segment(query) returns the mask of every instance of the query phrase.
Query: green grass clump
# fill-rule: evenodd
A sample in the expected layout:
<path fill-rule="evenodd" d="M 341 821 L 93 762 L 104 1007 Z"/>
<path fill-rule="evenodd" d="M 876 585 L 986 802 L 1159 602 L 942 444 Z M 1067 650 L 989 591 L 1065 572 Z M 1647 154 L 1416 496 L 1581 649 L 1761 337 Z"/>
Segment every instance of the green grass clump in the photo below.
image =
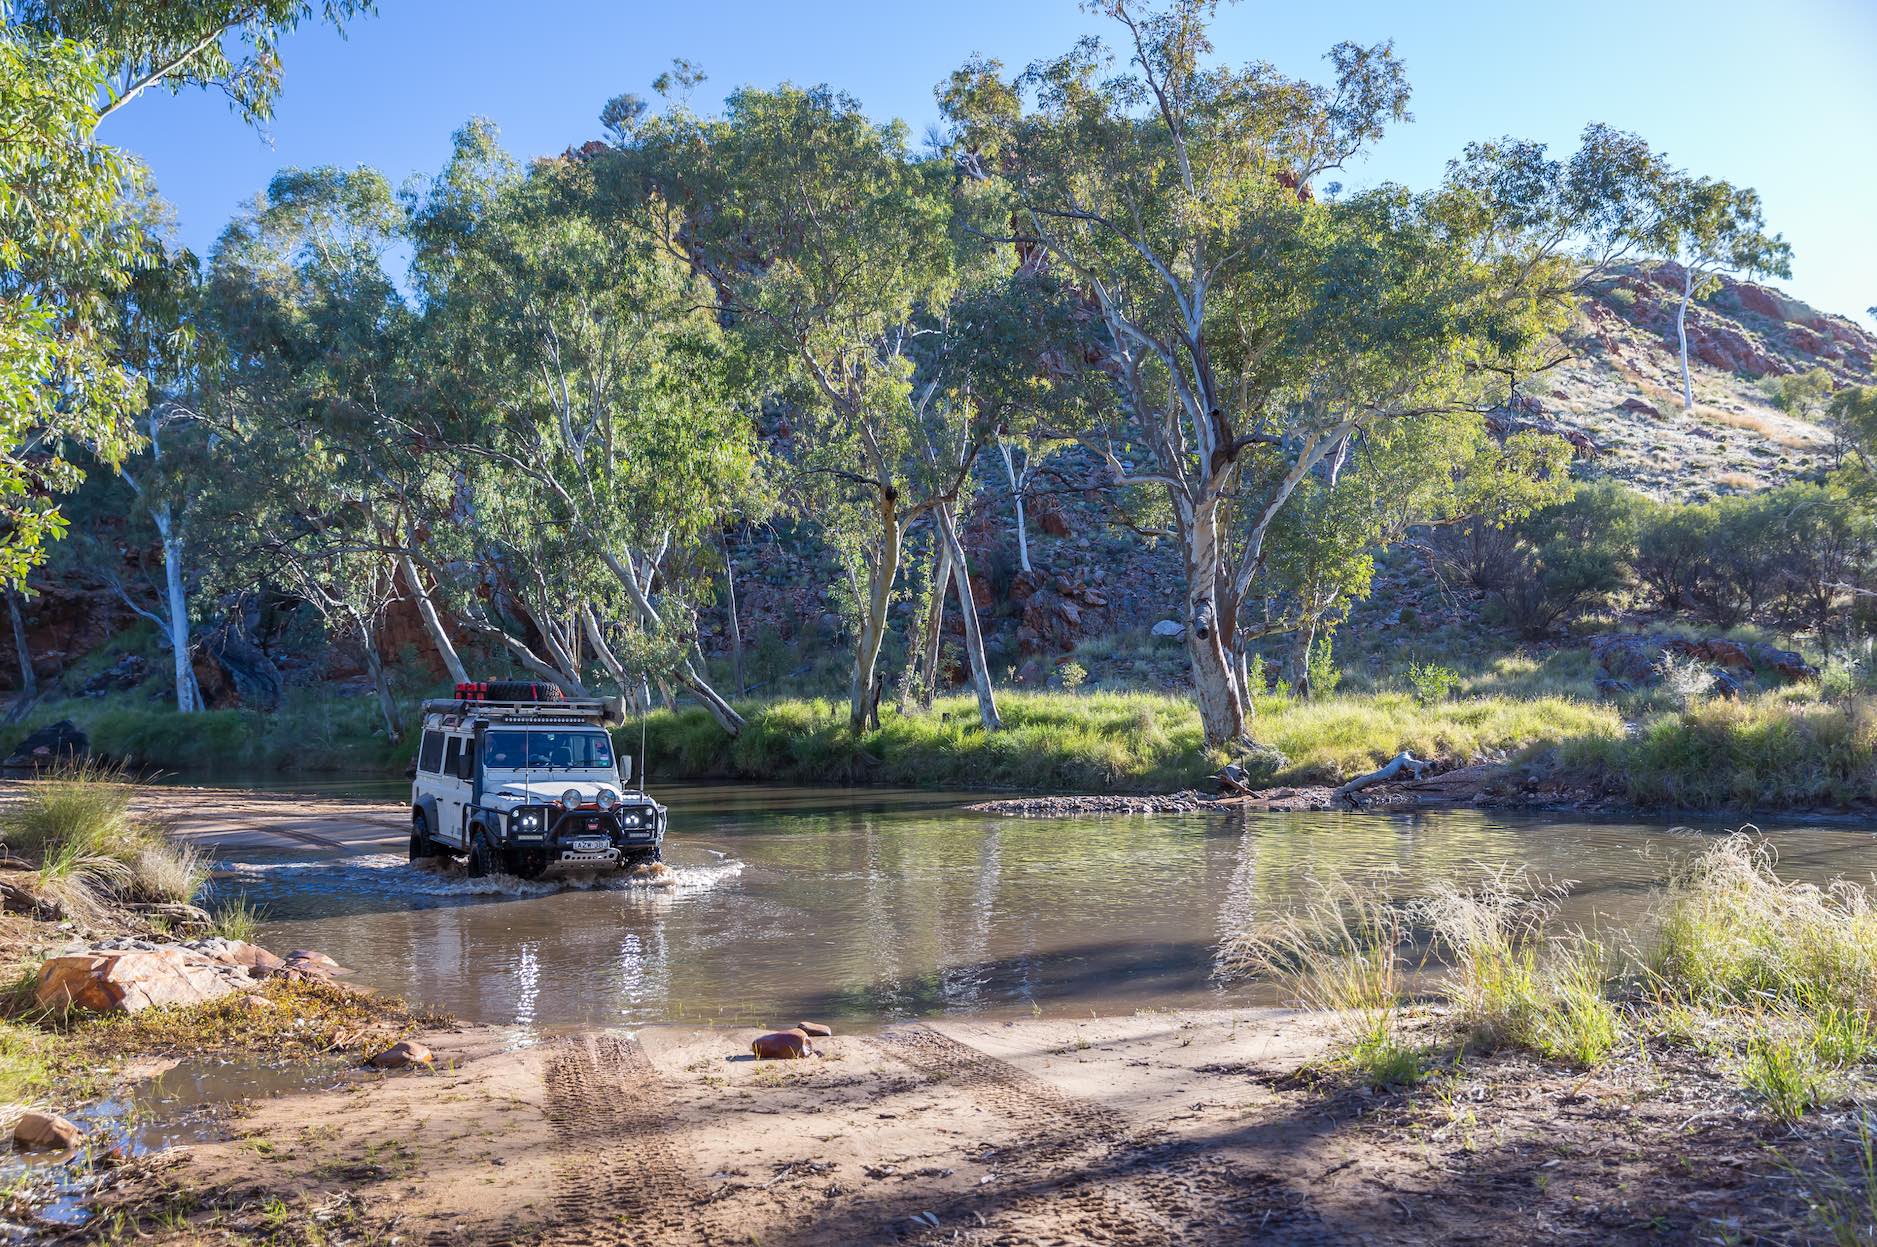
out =
<path fill-rule="evenodd" d="M 24 722 L 0 730 L 0 751 L 8 751 L 34 729 L 67 718 L 86 731 L 93 751 L 133 769 L 203 773 L 259 772 L 276 773 L 311 772 L 396 773 L 409 762 L 415 748 L 418 723 L 407 721 L 404 741 L 395 745 L 387 739 L 374 698 L 349 697 L 316 690 L 294 689 L 276 710 L 223 709 L 181 714 L 170 704 L 133 692 L 100 699 L 44 700 Z"/>
<path fill-rule="evenodd" d="M 1428 924 L 1435 949 L 1445 957 L 1447 969 L 1435 989 L 1448 999 L 1471 1044 L 1488 1049 L 1513 1046 L 1587 1069 L 1603 1063 L 1622 1035 L 1619 1011 L 1606 994 L 1607 958 L 1601 945 L 1579 932 L 1552 935 L 1546 927 L 1555 916 L 1559 890 L 1537 886 L 1517 871 L 1490 872 L 1471 889 L 1443 888 L 1417 906 Z"/>
<path fill-rule="evenodd" d="M 1689 861 L 1672 876 L 1657 909 L 1649 968 L 1666 993 L 1706 1007 L 1781 1007 L 1815 1015 L 1832 1008 L 1870 1013 L 1877 1005 L 1877 912 L 1865 887 L 1841 880 L 1826 888 L 1778 879 L 1771 846 L 1745 835 L 1729 837 Z"/>
<path fill-rule="evenodd" d="M 261 911 L 242 897 L 220 905 L 212 911 L 213 923 L 213 934 L 228 940 L 252 944 L 258 934 L 262 916 Z"/>
<path fill-rule="evenodd" d="M 1224 963 L 1234 973 L 1266 975 L 1287 984 L 1298 1006 L 1331 1016 L 1345 1042 L 1347 1062 L 1372 1086 L 1416 1085 L 1427 1076 L 1427 1054 L 1404 1036 L 1401 1023 L 1412 966 L 1409 958 L 1413 935 L 1410 909 L 1391 901 L 1376 887 L 1339 879 L 1314 882 L 1299 905 L 1268 923 L 1230 939 L 1222 950 Z"/>
<path fill-rule="evenodd" d="M 0 840 L 8 850 L 37 863 L 35 890 L 74 913 L 93 916 L 111 900 L 188 902 L 206 879 L 206 863 L 199 849 L 171 838 L 159 824 L 135 816 L 130 808 L 136 791 L 119 771 L 86 763 L 24 785 L 22 795 L 0 813 Z"/>
<path fill-rule="evenodd" d="M 0 1104 L 30 1103 L 42 1097 L 53 1080 L 52 1066 L 46 1054 L 51 1041 L 48 1036 L 37 1028 L 8 1021 L 0 1021 Z"/>
<path fill-rule="evenodd" d="M 1773 1115 L 1783 1121 L 1795 1121 L 1827 1099 L 1827 1073 L 1814 1048 L 1801 1037 L 1762 1033 L 1749 1038 L 1741 1076 L 1742 1085 L 1761 1097 Z"/>
<path fill-rule="evenodd" d="M 1639 803 L 1698 809 L 1737 808 L 1764 809 L 1838 806 L 1877 798 L 1877 717 L 1867 696 L 1829 702 L 1812 700 L 1804 689 L 1790 689 L 1735 701 L 1707 700 L 1684 711 L 1650 717 L 1635 736 L 1608 749 L 1588 750 L 1574 744 L 1566 759 L 1600 772 L 1612 787 Z"/>
<path fill-rule="evenodd" d="M 884 708 L 882 728 L 856 734 L 849 728 L 846 704 L 824 699 L 793 699 L 742 706 L 749 724 L 739 738 L 729 738 L 700 708 L 656 712 L 647 724 L 651 777 L 748 779 L 792 783 L 881 784 L 936 787 L 1159 791 L 1191 786 L 1219 767 L 1225 759 L 1205 749 L 1196 711 L 1186 698 L 1144 693 L 1005 693 L 998 699 L 1004 730 L 988 733 L 980 724 L 974 699 L 963 696 L 940 698 L 928 712 L 901 715 Z M 634 726 L 621 731 L 621 749 L 637 750 Z"/>

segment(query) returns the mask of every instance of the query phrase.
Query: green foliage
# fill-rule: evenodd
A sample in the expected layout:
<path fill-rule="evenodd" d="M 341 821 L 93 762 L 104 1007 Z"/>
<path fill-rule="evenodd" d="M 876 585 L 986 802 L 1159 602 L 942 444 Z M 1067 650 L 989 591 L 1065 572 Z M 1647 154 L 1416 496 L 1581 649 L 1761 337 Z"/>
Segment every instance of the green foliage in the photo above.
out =
<path fill-rule="evenodd" d="M 1416 700 L 1423 705 L 1432 705 L 1449 700 L 1462 681 L 1460 675 L 1451 668 L 1434 663 L 1416 660 L 1410 663 L 1406 671 L 1406 677 L 1413 691 Z"/>
<path fill-rule="evenodd" d="M 1600 603 L 1622 585 L 1635 548 L 1635 536 L 1646 507 L 1637 493 L 1612 483 L 1580 484 L 1568 500 L 1539 510 L 1508 530 L 1502 565 L 1494 572 L 1493 596 L 1506 618 L 1526 636 L 1543 637 L 1561 622 Z"/>
<path fill-rule="evenodd" d="M 1075 692 L 1087 678 L 1088 672 L 1081 664 L 1071 660 L 1058 668 L 1058 675 L 1064 690 L 1071 693 Z"/>
<path fill-rule="evenodd" d="M 0 194 L 0 450 L 6 455 L 0 477 L 0 577 L 16 581 L 42 557 L 41 545 L 64 531 L 55 496 L 75 486 L 82 475 L 71 459 L 72 447 L 89 447 L 113 463 L 136 443 L 128 421 L 139 392 L 134 380 L 111 356 L 108 299 L 121 289 L 145 254 L 140 166 L 92 136 L 106 64 L 99 50 L 66 40 L 38 37 L 22 25 L 0 24 Z"/>
<path fill-rule="evenodd" d="M 1306 659 L 1307 684 L 1312 699 L 1331 696 L 1342 680 L 1342 674 L 1334 659 L 1332 634 L 1325 632 L 1312 643 Z"/>
<path fill-rule="evenodd" d="M 139 0 L 21 0 L 0 18 L 0 223 L 0 448 L 6 465 L 0 473 L 0 578 L 17 581 L 40 559 L 43 542 L 64 532 L 55 498 L 81 478 L 70 456 L 81 447 L 111 467 L 138 444 L 129 420 L 141 405 L 143 386 L 114 353 L 112 301 L 147 259 L 147 234 L 154 215 L 146 171 L 137 161 L 97 140 L 98 123 L 150 87 L 216 87 L 249 120 L 265 119 L 280 82 L 279 37 L 315 13 L 305 0 L 171 4 Z M 318 16 L 335 24 L 370 7 L 355 0 L 322 0 Z"/>

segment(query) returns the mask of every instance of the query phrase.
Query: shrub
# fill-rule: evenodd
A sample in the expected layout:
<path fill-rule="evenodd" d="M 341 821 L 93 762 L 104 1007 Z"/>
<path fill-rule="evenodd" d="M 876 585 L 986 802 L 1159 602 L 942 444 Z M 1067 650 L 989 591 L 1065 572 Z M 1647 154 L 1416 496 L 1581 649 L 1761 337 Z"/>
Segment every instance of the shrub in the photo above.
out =
<path fill-rule="evenodd" d="M 1431 705 L 1449 700 L 1460 683 L 1460 676 L 1453 669 L 1436 664 L 1416 661 L 1409 664 L 1406 674 L 1416 700 L 1423 705 Z"/>
<path fill-rule="evenodd" d="M 1694 708 L 1711 695 L 1717 683 L 1716 672 L 1704 662 L 1693 656 L 1684 657 L 1665 651 L 1655 665 L 1663 693 L 1681 710 L 1685 712 Z"/>
<path fill-rule="evenodd" d="M 1309 696 L 1313 699 L 1332 695 L 1342 679 L 1342 674 L 1334 660 L 1332 635 L 1326 632 L 1312 643 L 1306 657 L 1306 679 Z"/>
<path fill-rule="evenodd" d="M 1732 806 L 1751 808 L 1797 808 L 1847 804 L 1877 797 L 1877 720 L 1866 697 L 1835 704 L 1796 701 L 1770 695 L 1733 701 L 1709 700 L 1678 714 L 1663 714 L 1644 722 L 1631 739 L 1596 743 L 1581 738 L 1568 743 L 1563 753 L 1566 762 L 1598 773 L 1603 783 L 1640 803 L 1704 809 Z"/>
<path fill-rule="evenodd" d="M 1543 636 L 1560 622 L 1605 599 L 1622 586 L 1634 555 L 1636 532 L 1649 503 L 1633 490 L 1608 482 L 1580 485 L 1568 501 L 1537 511 L 1511 530 L 1513 544 L 1507 569 L 1494 586 L 1491 595 L 1504 617 L 1527 636 Z"/>
<path fill-rule="evenodd" d="M 1087 680 L 1087 670 L 1079 663 L 1072 660 L 1062 665 L 1059 669 L 1059 676 L 1062 686 L 1066 691 L 1073 692 Z"/>

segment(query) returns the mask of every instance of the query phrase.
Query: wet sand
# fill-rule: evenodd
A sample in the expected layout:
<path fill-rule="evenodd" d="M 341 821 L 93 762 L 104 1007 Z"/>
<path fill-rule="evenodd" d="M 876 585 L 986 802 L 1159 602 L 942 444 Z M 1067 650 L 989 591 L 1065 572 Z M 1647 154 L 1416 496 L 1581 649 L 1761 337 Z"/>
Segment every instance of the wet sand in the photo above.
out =
<path fill-rule="evenodd" d="M 166 820 L 176 834 L 217 855 L 248 851 L 403 852 L 411 832 L 408 803 L 378 800 L 352 800 L 299 793 L 273 793 L 231 788 L 165 786 L 142 788 L 134 807 L 138 813 Z"/>

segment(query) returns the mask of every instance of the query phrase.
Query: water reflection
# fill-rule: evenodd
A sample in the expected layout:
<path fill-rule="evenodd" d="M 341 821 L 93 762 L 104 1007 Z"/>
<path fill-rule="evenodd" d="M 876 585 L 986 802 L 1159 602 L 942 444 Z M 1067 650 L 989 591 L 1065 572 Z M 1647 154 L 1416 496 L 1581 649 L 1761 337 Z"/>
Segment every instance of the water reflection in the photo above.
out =
<path fill-rule="evenodd" d="M 1196 815 L 1171 818 L 1003 819 L 959 812 L 955 796 L 747 788 L 670 792 L 677 888 L 568 891 L 509 886 L 506 893 L 419 871 L 391 858 L 256 860 L 236 881 L 269 913 L 269 943 L 321 949 L 356 969 L 358 980 L 476 1020 L 539 1027 L 636 1024 L 671 1019 L 767 1024 L 821 1015 L 861 1025 L 942 1012 L 1093 1012 L 1273 999 L 1259 985 L 1221 985 L 1210 976 L 1219 940 L 1291 904 L 1311 875 L 1352 874 L 1405 897 L 1485 866 L 1520 863 L 1542 880 L 1573 883 L 1564 918 L 1583 927 L 1627 928 L 1643 914 L 1652 886 L 1698 841 L 1662 825 L 1578 822 L 1462 811 L 1409 815 Z M 1792 828 L 1775 833 L 1784 874 L 1818 880 L 1877 872 L 1877 836 L 1845 828 Z"/>

